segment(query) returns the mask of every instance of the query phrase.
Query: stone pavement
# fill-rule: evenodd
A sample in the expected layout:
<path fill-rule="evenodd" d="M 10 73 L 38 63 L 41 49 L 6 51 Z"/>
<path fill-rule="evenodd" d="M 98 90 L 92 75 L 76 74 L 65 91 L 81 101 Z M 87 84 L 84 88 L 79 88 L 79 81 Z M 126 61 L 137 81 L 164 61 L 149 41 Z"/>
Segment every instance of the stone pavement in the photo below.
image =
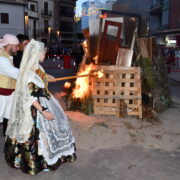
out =
<path fill-rule="evenodd" d="M 126 146 L 120 149 L 115 148 L 108 149 L 104 149 L 94 152 L 90 152 L 86 150 L 77 149 L 78 158 L 76 162 L 72 163 L 65 164 L 60 167 L 54 172 L 42 172 L 35 176 L 32 176 L 24 174 L 21 171 L 8 167 L 4 159 L 3 148 L 4 137 L 1 136 L 0 155 L 0 180 L 39 180 L 180 180 L 180 154 L 179 150 L 170 152 L 153 149 L 149 150 L 143 148 L 139 146 L 132 145 Z M 2 126 L 0 130 L 2 133 Z"/>
<path fill-rule="evenodd" d="M 173 101 L 175 106 L 178 107 L 180 107 L 180 72 L 172 72 L 168 74 L 168 75 L 170 81 L 171 97 Z"/>
<path fill-rule="evenodd" d="M 103 149 L 96 151 L 90 151 L 77 148 L 77 154 L 78 158 L 76 162 L 63 165 L 53 172 L 42 172 L 35 176 L 27 175 L 18 170 L 10 168 L 6 163 L 4 157 L 3 149 L 4 143 L 4 138 L 2 135 L 2 126 L 0 126 L 0 142 L 1 140 L 0 149 L 0 180 L 65 180 L 180 180 L 180 147 L 175 151 L 164 151 L 156 149 L 144 149 L 143 147 L 130 144 L 130 145 L 119 148 L 114 147 L 109 149 Z M 66 70 L 63 73 L 58 70 L 53 70 L 53 74 L 52 71 L 48 70 L 50 74 L 52 74 L 57 77 L 69 75 L 73 75 L 74 72 Z M 62 83 L 57 86 L 55 91 L 59 91 L 60 87 Z M 177 79 L 180 76 L 177 74 Z M 54 89 L 55 85 L 51 88 Z"/>

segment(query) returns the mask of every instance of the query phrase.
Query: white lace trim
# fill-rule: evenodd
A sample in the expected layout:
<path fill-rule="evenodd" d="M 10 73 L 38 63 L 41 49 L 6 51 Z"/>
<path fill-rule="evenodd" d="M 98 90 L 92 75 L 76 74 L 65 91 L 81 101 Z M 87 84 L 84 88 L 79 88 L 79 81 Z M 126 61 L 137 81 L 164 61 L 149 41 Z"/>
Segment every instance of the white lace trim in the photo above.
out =
<path fill-rule="evenodd" d="M 40 137 L 39 146 L 38 148 L 39 154 L 42 154 L 48 164 L 53 164 L 57 162 L 57 160 L 63 156 L 71 155 L 75 152 L 74 147 L 75 140 L 70 127 L 68 118 L 67 117 L 59 103 L 52 95 L 51 96 L 50 100 L 48 100 L 44 97 L 40 97 L 40 102 L 42 106 L 46 107 L 48 111 L 52 112 L 54 116 L 54 120 L 50 121 L 44 119 L 42 115 L 38 112 L 37 115 L 37 126 L 39 129 L 40 133 Z"/>
<path fill-rule="evenodd" d="M 38 149 L 38 155 L 43 155 L 44 158 L 48 165 L 52 165 L 54 164 L 63 156 L 73 155 L 75 152 L 74 146 L 71 146 L 73 147 L 69 150 L 67 150 L 61 153 L 59 153 L 55 156 L 53 158 L 49 158 L 48 150 L 47 152 L 46 150 L 46 146 L 44 144 L 42 138 L 43 140 L 41 133 L 39 134 Z M 75 143 L 75 141 L 73 137 L 73 141 L 67 145 L 67 147 L 69 146 L 73 143 Z"/>

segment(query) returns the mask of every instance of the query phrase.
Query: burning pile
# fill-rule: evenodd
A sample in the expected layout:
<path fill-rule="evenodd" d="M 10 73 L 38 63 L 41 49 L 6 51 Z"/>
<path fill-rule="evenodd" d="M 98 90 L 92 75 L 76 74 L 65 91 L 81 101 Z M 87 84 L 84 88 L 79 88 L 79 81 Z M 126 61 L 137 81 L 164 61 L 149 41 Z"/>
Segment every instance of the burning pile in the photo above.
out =
<path fill-rule="evenodd" d="M 90 64 L 86 69 L 82 70 L 78 73 L 78 76 L 85 75 L 87 74 L 88 76 L 80 78 L 77 78 L 76 82 L 75 83 L 75 88 L 72 93 L 72 97 L 74 98 L 78 98 L 82 99 L 87 96 L 89 95 L 89 76 L 95 76 L 99 78 L 103 77 L 103 71 L 93 72 L 95 73 L 90 74 L 90 73 L 92 69 L 93 64 Z"/>
<path fill-rule="evenodd" d="M 80 78 L 77 78 L 77 79 L 75 83 L 75 88 L 72 93 L 72 97 L 74 98 L 78 98 L 82 99 L 84 97 L 88 96 L 89 92 L 89 75 L 91 71 L 92 67 L 92 63 L 88 68 L 85 69 L 80 71 L 78 74 L 78 76 L 85 75 L 87 74 L 88 76 Z"/>
<path fill-rule="evenodd" d="M 77 78 L 75 82 L 75 88 L 73 90 L 72 94 L 72 98 L 77 98 L 82 99 L 87 96 L 89 96 L 89 77 L 93 76 L 94 77 L 102 78 L 103 76 L 103 70 L 92 73 L 91 74 L 93 64 L 90 64 L 87 68 L 83 69 L 79 72 L 78 72 L 77 76 L 73 76 Z M 65 88 L 67 89 L 71 87 L 71 83 L 67 82 L 64 85 Z"/>
<path fill-rule="evenodd" d="M 91 114 L 93 111 L 93 102 L 91 96 L 90 88 L 89 85 L 90 81 L 90 77 L 94 77 L 101 78 L 103 77 L 103 71 L 98 71 L 91 73 L 93 65 L 93 64 L 88 65 L 90 66 L 86 66 L 86 68 L 82 69 L 78 72 L 77 76 L 73 76 L 78 79 L 76 79 L 74 87 L 72 90 L 72 93 L 68 94 L 68 103 L 67 105 L 69 109 L 78 110 L 87 114 Z M 71 87 L 72 88 L 72 87 L 71 83 L 67 82 L 64 85 L 65 88 L 68 89 Z"/>

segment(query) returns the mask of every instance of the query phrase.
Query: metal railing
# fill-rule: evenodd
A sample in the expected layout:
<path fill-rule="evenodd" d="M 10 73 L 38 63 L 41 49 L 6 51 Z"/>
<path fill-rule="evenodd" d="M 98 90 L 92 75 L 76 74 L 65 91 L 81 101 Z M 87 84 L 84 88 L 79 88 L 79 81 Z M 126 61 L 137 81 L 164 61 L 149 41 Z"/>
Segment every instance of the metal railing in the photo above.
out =
<path fill-rule="evenodd" d="M 151 9 L 155 8 L 162 5 L 163 4 L 163 0 L 153 0 L 151 4 Z"/>
<path fill-rule="evenodd" d="M 51 17 L 52 15 L 52 11 L 48 10 L 41 10 L 41 14 L 44 16 L 48 16 Z"/>

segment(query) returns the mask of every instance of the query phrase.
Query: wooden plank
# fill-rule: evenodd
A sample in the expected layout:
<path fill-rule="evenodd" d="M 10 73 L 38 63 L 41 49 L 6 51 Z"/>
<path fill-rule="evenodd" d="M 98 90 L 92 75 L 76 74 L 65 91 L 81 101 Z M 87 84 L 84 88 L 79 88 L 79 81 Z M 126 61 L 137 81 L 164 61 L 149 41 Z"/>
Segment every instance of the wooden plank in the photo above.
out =
<path fill-rule="evenodd" d="M 123 70 L 139 72 L 140 68 L 141 67 L 129 67 L 115 66 L 109 65 L 111 66 L 97 65 L 93 65 L 92 68 L 92 70 L 101 70 L 102 69 L 110 72 L 113 73 L 113 71 L 116 71 L 122 74 L 122 72 Z M 86 65 L 86 68 L 90 66 L 88 65 Z"/>
<path fill-rule="evenodd" d="M 123 79 L 116 76 L 115 78 L 118 80 L 112 79 L 106 79 L 108 78 L 101 79 L 98 81 L 103 83 L 106 82 L 116 82 L 116 84 L 119 83 L 124 83 L 122 82 L 129 83 L 133 83 L 137 84 L 137 81 L 141 80 L 137 78 L 135 79 Z"/>
<path fill-rule="evenodd" d="M 140 116 L 140 112 L 128 112 L 128 115 Z"/>
<path fill-rule="evenodd" d="M 114 112 L 106 112 L 102 111 L 98 111 L 96 112 L 95 113 L 95 114 L 100 115 L 116 115 L 116 113 Z"/>
<path fill-rule="evenodd" d="M 145 58 L 149 59 L 150 57 L 148 50 L 146 39 L 140 38 L 138 41 L 139 43 L 141 54 L 143 58 Z"/>
<path fill-rule="evenodd" d="M 108 99 L 114 99 L 118 100 L 121 99 L 123 100 L 127 99 L 125 100 L 134 99 L 142 99 L 142 97 L 140 96 L 115 96 L 101 95 L 92 95 L 93 100 L 94 99 L 99 99 L 97 98 L 101 99 L 99 98 Z"/>

